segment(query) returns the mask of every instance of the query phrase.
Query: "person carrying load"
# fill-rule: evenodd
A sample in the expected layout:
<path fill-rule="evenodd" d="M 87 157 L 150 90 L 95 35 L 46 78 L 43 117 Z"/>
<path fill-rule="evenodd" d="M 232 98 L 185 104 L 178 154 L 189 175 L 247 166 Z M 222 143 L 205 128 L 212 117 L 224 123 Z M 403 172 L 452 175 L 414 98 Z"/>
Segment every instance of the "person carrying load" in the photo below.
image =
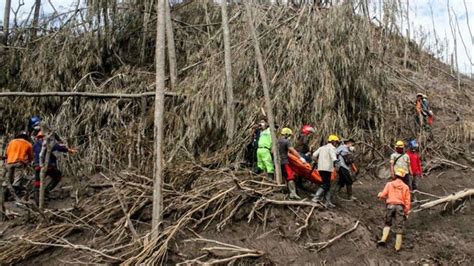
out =
<path fill-rule="evenodd" d="M 353 179 L 352 171 L 354 167 L 354 159 L 353 154 L 355 141 L 352 139 L 345 139 L 342 143 L 336 150 L 337 157 L 338 161 L 338 178 L 339 176 L 338 183 L 338 192 L 340 192 L 344 186 L 346 187 L 348 200 L 352 201 L 356 199 L 353 195 L 352 186 L 354 180 Z"/>
<path fill-rule="evenodd" d="M 293 148 L 289 140 L 293 134 L 292 130 L 289 128 L 283 128 L 281 132 L 281 136 L 278 140 L 278 146 L 281 162 L 282 175 L 286 178 L 288 186 L 290 193 L 289 195 L 290 199 L 298 200 L 302 199 L 297 195 L 296 191 L 295 178 L 295 174 L 289 163 L 289 153 L 299 157 L 302 163 L 306 163 L 306 161 L 298 152 L 295 148 Z"/>
<path fill-rule="evenodd" d="M 395 171 L 395 180 L 392 181 L 386 184 L 383 191 L 378 194 L 378 198 L 385 201 L 386 205 L 385 226 L 383 229 L 383 233 L 381 238 L 378 242 L 379 245 L 385 245 L 389 235 L 392 226 L 394 227 L 394 231 L 396 234 L 395 250 L 397 251 L 401 250 L 404 222 L 408 217 L 411 206 L 410 192 L 408 186 L 402 181 L 406 173 L 404 169 L 397 168 Z"/>
<path fill-rule="evenodd" d="M 313 155 L 313 160 L 317 162 L 317 168 L 322 179 L 323 183 L 318 189 L 313 197 L 312 201 L 321 203 L 323 196 L 326 202 L 325 206 L 329 208 L 334 208 L 335 206 L 331 201 L 330 187 L 331 183 L 331 176 L 337 162 L 336 148 L 340 141 L 339 137 L 336 135 L 330 135 L 328 138 L 328 144 L 321 147 L 316 150 Z"/>
<path fill-rule="evenodd" d="M 316 132 L 314 128 L 312 126 L 308 125 L 304 125 L 296 137 L 296 142 L 294 147 L 299 154 L 299 156 L 303 157 L 309 164 L 311 161 L 310 144 L 309 146 L 311 134 L 312 135 Z"/>

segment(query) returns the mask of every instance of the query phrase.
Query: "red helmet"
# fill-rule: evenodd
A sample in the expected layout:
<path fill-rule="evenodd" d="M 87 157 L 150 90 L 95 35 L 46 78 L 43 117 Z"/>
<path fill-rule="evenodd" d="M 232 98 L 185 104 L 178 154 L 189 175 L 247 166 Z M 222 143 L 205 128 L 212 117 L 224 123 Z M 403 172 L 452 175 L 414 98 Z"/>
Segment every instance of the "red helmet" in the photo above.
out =
<path fill-rule="evenodd" d="M 304 135 L 309 135 L 311 133 L 315 133 L 315 129 L 312 126 L 308 125 L 304 125 L 301 129 L 301 133 Z"/>

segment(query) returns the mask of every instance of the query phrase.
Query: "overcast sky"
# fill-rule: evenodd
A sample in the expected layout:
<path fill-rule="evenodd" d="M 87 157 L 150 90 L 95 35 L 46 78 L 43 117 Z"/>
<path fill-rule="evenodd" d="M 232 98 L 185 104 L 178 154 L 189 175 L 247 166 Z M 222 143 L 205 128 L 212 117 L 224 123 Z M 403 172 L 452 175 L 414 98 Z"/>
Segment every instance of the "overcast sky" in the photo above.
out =
<path fill-rule="evenodd" d="M 420 40 L 420 26 L 428 36 L 425 48 L 429 46 L 434 47 L 435 40 L 434 31 L 439 40 L 443 41 L 447 39 L 449 44 L 448 53 L 444 52 L 441 59 L 446 62 L 446 58 L 450 58 L 450 54 L 454 52 L 454 39 L 449 23 L 448 4 L 448 0 L 409 0 L 409 15 L 411 24 L 411 37 Z M 451 9 L 451 15 L 457 17 L 459 26 L 459 30 L 454 24 L 457 38 L 457 48 L 459 59 L 459 66 L 462 73 L 473 73 L 474 69 L 472 63 L 474 60 L 474 41 L 471 37 L 468 25 L 468 18 L 471 30 L 474 34 L 474 0 L 449 0 L 449 4 Z M 51 2 L 57 10 L 68 10 L 79 0 L 43 0 L 43 5 L 41 11 L 42 14 L 54 12 L 50 4 Z M 26 18 L 31 11 L 34 0 L 12 0 L 12 9 L 16 10 L 20 2 L 25 4 L 19 10 L 19 16 Z M 374 4 L 370 10 L 378 16 L 377 5 L 380 0 L 368 0 Z M 0 1 L 0 14 L 3 20 L 4 8 L 4 0 Z M 401 0 L 404 4 L 408 0 Z"/>

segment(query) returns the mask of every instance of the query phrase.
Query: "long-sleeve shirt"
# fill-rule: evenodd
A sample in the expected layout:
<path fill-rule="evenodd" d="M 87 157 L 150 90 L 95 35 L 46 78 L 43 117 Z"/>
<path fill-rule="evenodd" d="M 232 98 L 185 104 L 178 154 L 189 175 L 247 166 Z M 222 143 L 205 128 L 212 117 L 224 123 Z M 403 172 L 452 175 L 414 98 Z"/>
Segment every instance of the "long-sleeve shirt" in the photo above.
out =
<path fill-rule="evenodd" d="M 411 205 L 410 193 L 409 188 L 401 179 L 397 178 L 397 179 L 386 184 L 384 190 L 378 194 L 378 197 L 386 201 L 386 204 L 402 205 L 404 209 L 404 213 L 406 214 L 410 211 Z"/>
<path fill-rule="evenodd" d="M 410 160 L 410 165 L 412 172 L 414 176 L 421 176 L 423 173 L 420 155 L 416 152 L 411 151 L 407 151 L 406 154 L 409 156 Z"/>
<path fill-rule="evenodd" d="M 68 152 L 68 148 L 64 145 L 59 144 L 55 144 L 52 149 L 48 165 L 50 167 L 56 167 L 57 165 L 57 158 L 54 154 L 54 152 Z M 40 165 L 40 155 L 42 147 L 43 141 L 44 140 L 37 140 L 33 146 L 34 158 L 34 165 Z"/>
<path fill-rule="evenodd" d="M 330 143 L 328 143 L 328 144 L 321 147 L 316 150 L 313 154 L 313 159 L 318 161 L 318 169 L 319 171 L 323 171 L 332 172 L 334 169 L 334 164 L 337 160 L 336 152 L 336 148 Z"/>
<path fill-rule="evenodd" d="M 8 145 L 6 152 L 7 162 L 7 164 L 11 164 L 19 162 L 26 163 L 30 163 L 33 159 L 33 149 L 31 143 L 26 140 L 19 138 L 15 139 L 13 139 Z"/>

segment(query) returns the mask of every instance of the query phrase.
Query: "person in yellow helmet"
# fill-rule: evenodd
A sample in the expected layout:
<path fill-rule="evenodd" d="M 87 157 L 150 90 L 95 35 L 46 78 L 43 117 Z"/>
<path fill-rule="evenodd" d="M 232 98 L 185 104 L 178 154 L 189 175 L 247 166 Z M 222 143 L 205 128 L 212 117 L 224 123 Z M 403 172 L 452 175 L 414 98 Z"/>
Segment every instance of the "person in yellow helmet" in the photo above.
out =
<path fill-rule="evenodd" d="M 331 201 L 330 187 L 331 183 L 331 176 L 337 162 L 336 147 L 339 145 L 340 141 L 339 137 L 336 135 L 330 135 L 328 138 L 328 143 L 325 145 L 317 149 L 313 154 L 313 160 L 317 162 L 317 168 L 321 177 L 324 183 L 319 187 L 312 200 L 314 202 L 322 202 L 323 195 L 326 202 L 326 207 L 330 208 L 334 208 L 335 206 Z"/>
<path fill-rule="evenodd" d="M 385 185 L 384 190 L 378 194 L 378 198 L 385 201 L 386 205 L 385 227 L 383 229 L 382 239 L 378 241 L 378 245 L 385 245 L 389 235 L 392 226 L 394 227 L 394 231 L 396 234 L 395 250 L 398 251 L 401 249 L 402 241 L 402 237 L 404 222 L 407 218 L 411 207 L 411 202 L 409 188 L 403 181 L 406 171 L 398 167 L 395 171 L 395 179 Z"/>
<path fill-rule="evenodd" d="M 404 177 L 404 181 L 408 186 L 410 183 L 410 179 L 412 175 L 412 171 L 410 165 L 410 157 L 406 154 L 404 149 L 405 145 L 404 141 L 400 140 L 398 140 L 395 145 L 395 151 L 390 157 L 390 170 L 391 176 L 394 180 L 395 178 L 395 169 L 401 169 L 407 173 Z"/>
<path fill-rule="evenodd" d="M 306 163 L 306 161 L 291 144 L 290 139 L 294 132 L 289 128 L 283 128 L 281 132 L 281 136 L 278 140 L 278 146 L 281 162 L 282 175 L 286 178 L 288 184 L 288 188 L 290 192 L 289 197 L 291 199 L 298 200 L 302 199 L 297 195 L 296 191 L 295 178 L 295 174 L 289 163 L 288 153 L 298 156 L 303 163 Z"/>

